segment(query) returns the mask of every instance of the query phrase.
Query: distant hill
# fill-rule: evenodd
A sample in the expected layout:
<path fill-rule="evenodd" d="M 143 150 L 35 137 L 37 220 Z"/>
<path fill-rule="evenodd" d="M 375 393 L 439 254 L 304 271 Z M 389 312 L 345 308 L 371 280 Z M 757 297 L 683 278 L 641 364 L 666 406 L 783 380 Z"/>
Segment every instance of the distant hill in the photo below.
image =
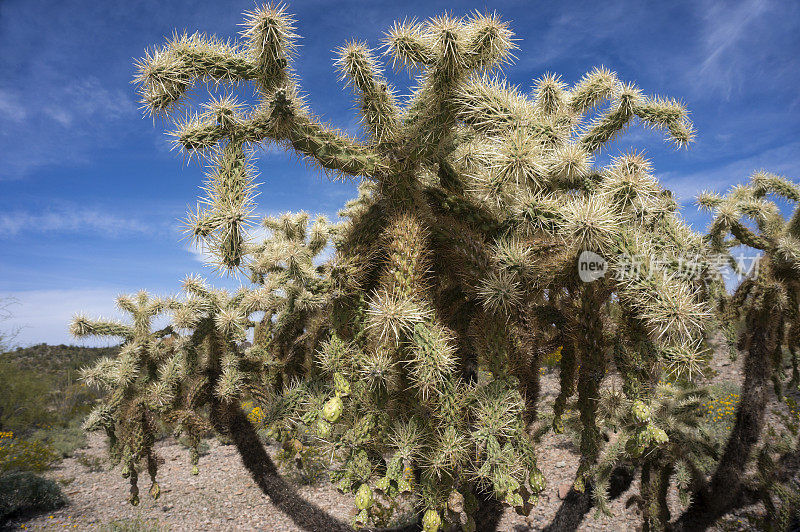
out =
<path fill-rule="evenodd" d="M 61 376 L 76 377 L 79 369 L 91 365 L 100 358 L 106 356 L 115 356 L 119 351 L 119 346 L 107 347 L 85 347 L 70 345 L 58 345 L 38 344 L 24 348 L 18 348 L 0 355 L 0 361 L 5 361 L 13 363 L 22 370 L 35 372 L 41 375 L 45 374 L 56 377 Z"/>
<path fill-rule="evenodd" d="M 69 345 L 38 344 L 27 348 L 20 348 L 0 354 L 0 402 L 0 431 L 9 431 L 22 438 L 32 438 L 46 442 L 59 454 L 66 457 L 86 442 L 81 423 L 102 394 L 97 388 L 85 385 L 80 379 L 80 369 L 92 365 L 101 357 L 117 355 L 120 347 L 84 347 Z"/>

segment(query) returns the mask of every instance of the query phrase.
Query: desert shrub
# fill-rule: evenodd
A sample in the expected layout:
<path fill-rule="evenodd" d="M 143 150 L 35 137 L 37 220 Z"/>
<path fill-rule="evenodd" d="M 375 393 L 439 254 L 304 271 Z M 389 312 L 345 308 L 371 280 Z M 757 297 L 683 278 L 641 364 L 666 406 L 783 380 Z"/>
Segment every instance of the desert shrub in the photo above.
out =
<path fill-rule="evenodd" d="M 96 456 L 90 455 L 86 453 L 75 453 L 75 457 L 78 462 L 82 465 L 90 472 L 102 472 L 104 469 L 104 463 L 102 459 Z"/>
<path fill-rule="evenodd" d="M 542 364 L 549 368 L 557 367 L 560 365 L 562 357 L 563 346 L 559 346 L 556 350 L 546 354 L 542 359 Z"/>
<path fill-rule="evenodd" d="M 0 478 L 0 523 L 14 515 L 27 512 L 54 510 L 66 504 L 67 500 L 56 482 L 29 472 L 4 473 Z"/>
<path fill-rule="evenodd" d="M 716 433 L 722 433 L 727 434 L 735 420 L 736 410 L 740 395 L 740 388 L 732 384 L 721 384 L 709 386 L 709 398 L 703 405 L 707 410 L 705 421 L 708 429 Z"/>
<path fill-rule="evenodd" d="M 265 418 L 265 415 L 261 407 L 257 405 L 252 401 L 247 401 L 242 403 L 242 408 L 247 414 L 247 419 L 257 427 L 258 427 L 262 424 Z"/>
<path fill-rule="evenodd" d="M 40 441 L 49 446 L 60 458 L 72 457 L 75 450 L 83 448 L 87 446 L 86 433 L 82 426 L 82 421 L 81 417 L 74 417 L 68 420 L 63 426 L 58 426 L 39 429 L 31 435 L 31 439 Z"/>
<path fill-rule="evenodd" d="M 32 471 L 39 472 L 46 470 L 58 457 L 52 448 L 40 441 L 16 437 L 12 432 L 2 432 L 0 436 L 0 473 Z"/>

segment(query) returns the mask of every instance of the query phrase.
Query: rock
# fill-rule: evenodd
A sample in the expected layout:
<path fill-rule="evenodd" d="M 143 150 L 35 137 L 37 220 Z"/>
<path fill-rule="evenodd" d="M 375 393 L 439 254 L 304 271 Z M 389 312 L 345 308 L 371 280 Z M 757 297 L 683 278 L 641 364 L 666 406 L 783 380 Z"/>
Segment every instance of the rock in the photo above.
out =
<path fill-rule="evenodd" d="M 572 488 L 572 483 L 568 482 L 562 482 L 558 487 L 558 496 L 561 500 L 565 499 Z"/>
<path fill-rule="evenodd" d="M 555 462 L 555 467 L 558 468 L 562 468 L 566 466 L 566 462 L 564 461 L 560 461 L 556 463 Z"/>

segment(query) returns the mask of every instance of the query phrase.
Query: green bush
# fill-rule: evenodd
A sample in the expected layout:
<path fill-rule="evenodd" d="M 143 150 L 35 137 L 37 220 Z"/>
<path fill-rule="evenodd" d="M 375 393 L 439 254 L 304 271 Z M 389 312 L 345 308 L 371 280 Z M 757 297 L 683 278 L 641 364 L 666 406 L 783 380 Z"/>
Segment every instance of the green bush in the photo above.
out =
<path fill-rule="evenodd" d="M 62 427 L 46 428 L 40 429 L 33 433 L 31 439 L 40 441 L 46 444 L 60 457 L 64 458 L 73 456 L 75 450 L 86 447 L 86 433 L 82 426 L 82 417 L 76 417 L 71 419 Z"/>
<path fill-rule="evenodd" d="M 77 461 L 91 472 L 95 473 L 98 472 L 102 472 L 104 469 L 104 464 L 102 459 L 98 457 L 90 455 L 86 453 L 75 453 L 75 457 Z"/>
<path fill-rule="evenodd" d="M 0 477 L 0 523 L 12 516 L 23 512 L 44 511 L 56 509 L 66 504 L 67 500 L 58 485 L 53 481 L 29 472 L 8 473 Z"/>
<path fill-rule="evenodd" d="M 58 457 L 48 445 L 40 441 L 34 440 L 29 440 L 17 437 L 12 432 L 0 432 L 0 473 L 31 471 L 40 472 L 46 470 Z"/>

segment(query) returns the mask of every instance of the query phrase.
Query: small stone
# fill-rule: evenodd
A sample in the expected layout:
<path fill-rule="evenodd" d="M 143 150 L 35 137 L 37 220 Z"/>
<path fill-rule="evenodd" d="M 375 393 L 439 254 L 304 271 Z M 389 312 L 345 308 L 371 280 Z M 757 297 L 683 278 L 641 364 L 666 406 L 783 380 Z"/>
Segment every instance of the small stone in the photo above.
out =
<path fill-rule="evenodd" d="M 572 488 L 572 483 L 566 482 L 562 482 L 558 487 L 558 495 L 559 499 L 564 500 Z"/>
<path fill-rule="evenodd" d="M 555 467 L 558 468 L 562 468 L 566 466 L 566 462 L 564 461 L 560 461 L 556 463 L 555 462 Z"/>

